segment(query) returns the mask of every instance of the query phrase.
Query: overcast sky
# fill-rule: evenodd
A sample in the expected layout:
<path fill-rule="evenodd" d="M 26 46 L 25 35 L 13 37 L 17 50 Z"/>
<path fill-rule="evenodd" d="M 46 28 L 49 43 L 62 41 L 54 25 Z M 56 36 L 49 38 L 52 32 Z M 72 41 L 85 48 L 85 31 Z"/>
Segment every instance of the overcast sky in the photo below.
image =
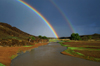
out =
<path fill-rule="evenodd" d="M 38 11 L 48 20 L 55 30 L 59 37 L 66 37 L 70 36 L 72 32 L 70 26 L 67 21 L 66 21 L 62 15 L 62 13 L 64 14 L 67 18 L 72 26 L 72 30 L 73 29 L 75 33 L 79 33 L 79 35 L 87 35 L 91 34 L 98 33 L 100 34 L 100 0 L 52 0 L 52 1 L 52 2 L 50 0 L 23 0 L 26 2 L 36 9 Z M 40 35 L 44 36 L 44 35 L 48 37 L 55 37 L 51 30 L 50 29 L 46 24 L 37 14 L 27 7 L 16 0 L 0 0 L 0 22 L 8 23 L 9 24 L 18 28 L 23 31 L 36 36 Z M 56 8 L 53 3 L 51 3 L 54 2 L 57 6 Z M 59 9 L 63 12 L 61 13 L 59 10 Z"/>

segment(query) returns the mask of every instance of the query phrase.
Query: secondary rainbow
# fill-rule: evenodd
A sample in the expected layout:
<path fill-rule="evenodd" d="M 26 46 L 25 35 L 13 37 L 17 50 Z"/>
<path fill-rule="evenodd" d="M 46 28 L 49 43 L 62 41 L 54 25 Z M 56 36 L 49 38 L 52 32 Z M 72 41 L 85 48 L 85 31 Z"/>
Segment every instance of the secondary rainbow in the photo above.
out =
<path fill-rule="evenodd" d="M 43 19 L 44 21 L 48 26 L 51 30 L 56 38 L 59 38 L 56 32 L 49 22 L 50 21 L 47 21 L 45 17 L 35 9 L 35 8 L 24 1 L 22 0 L 18 0 L 18 1 L 26 6 L 36 13 L 41 19 L 42 17 L 42 21 Z"/>
<path fill-rule="evenodd" d="M 64 18 L 68 24 L 73 34 L 75 32 L 73 27 L 71 23 L 68 19 L 68 18 L 61 9 L 62 8 L 59 8 L 57 4 L 52 0 L 49 1 L 57 8 Z"/>

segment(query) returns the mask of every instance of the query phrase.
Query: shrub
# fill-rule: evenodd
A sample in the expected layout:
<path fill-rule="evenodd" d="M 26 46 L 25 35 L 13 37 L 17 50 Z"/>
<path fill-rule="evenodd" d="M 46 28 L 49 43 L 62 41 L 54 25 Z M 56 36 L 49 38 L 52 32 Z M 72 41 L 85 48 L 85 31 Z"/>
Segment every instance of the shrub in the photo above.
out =
<path fill-rule="evenodd" d="M 33 36 L 29 37 L 29 39 L 35 40 L 35 38 L 36 37 Z"/>
<path fill-rule="evenodd" d="M 43 36 L 42 39 L 49 39 L 45 36 Z"/>
<path fill-rule="evenodd" d="M 40 35 L 39 34 L 39 38 L 42 39 L 42 36 Z"/>
<path fill-rule="evenodd" d="M 35 40 L 35 38 L 36 37 L 32 36 L 32 40 Z"/>
<path fill-rule="evenodd" d="M 88 39 L 91 39 L 92 37 L 93 36 L 88 36 Z"/>
<path fill-rule="evenodd" d="M 81 40 L 81 39 L 78 33 L 72 33 L 71 36 L 71 40 Z"/>
<path fill-rule="evenodd" d="M 41 39 L 49 39 L 45 36 L 43 36 L 39 35 L 38 37 Z"/>

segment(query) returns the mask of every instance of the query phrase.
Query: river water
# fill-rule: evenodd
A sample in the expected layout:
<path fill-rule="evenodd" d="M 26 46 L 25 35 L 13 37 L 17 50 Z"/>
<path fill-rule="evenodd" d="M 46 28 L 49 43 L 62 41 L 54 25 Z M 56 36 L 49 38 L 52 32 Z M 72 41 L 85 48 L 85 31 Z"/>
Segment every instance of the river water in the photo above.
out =
<path fill-rule="evenodd" d="M 25 53 L 21 53 L 19 56 L 12 60 L 11 66 L 100 66 L 100 62 L 96 62 L 83 59 L 69 56 L 61 54 L 60 52 L 61 52 L 66 49 L 68 48 L 62 46 L 59 44 L 55 42 L 51 42 L 53 43 L 49 43 L 48 45 L 44 45 L 37 48 L 30 50 L 32 51 L 28 51 Z"/>

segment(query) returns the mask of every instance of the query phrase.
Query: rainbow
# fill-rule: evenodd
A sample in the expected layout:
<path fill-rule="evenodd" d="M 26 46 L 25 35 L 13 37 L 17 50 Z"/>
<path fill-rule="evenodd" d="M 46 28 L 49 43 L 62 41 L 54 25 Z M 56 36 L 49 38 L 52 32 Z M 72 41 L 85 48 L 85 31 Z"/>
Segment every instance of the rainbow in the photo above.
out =
<path fill-rule="evenodd" d="M 50 21 L 47 21 L 45 17 L 32 6 L 25 2 L 26 1 L 20 0 L 16 0 L 23 4 L 29 8 L 34 12 L 43 20 L 44 20 L 44 21 L 48 26 L 49 27 L 56 38 L 59 38 L 56 32 L 49 22 Z"/>
<path fill-rule="evenodd" d="M 52 0 L 49 1 L 59 10 L 59 11 L 64 18 L 68 24 L 73 34 L 75 32 L 73 27 L 71 23 L 68 19 L 68 18 L 61 9 L 62 8 L 59 8 L 57 4 Z"/>

